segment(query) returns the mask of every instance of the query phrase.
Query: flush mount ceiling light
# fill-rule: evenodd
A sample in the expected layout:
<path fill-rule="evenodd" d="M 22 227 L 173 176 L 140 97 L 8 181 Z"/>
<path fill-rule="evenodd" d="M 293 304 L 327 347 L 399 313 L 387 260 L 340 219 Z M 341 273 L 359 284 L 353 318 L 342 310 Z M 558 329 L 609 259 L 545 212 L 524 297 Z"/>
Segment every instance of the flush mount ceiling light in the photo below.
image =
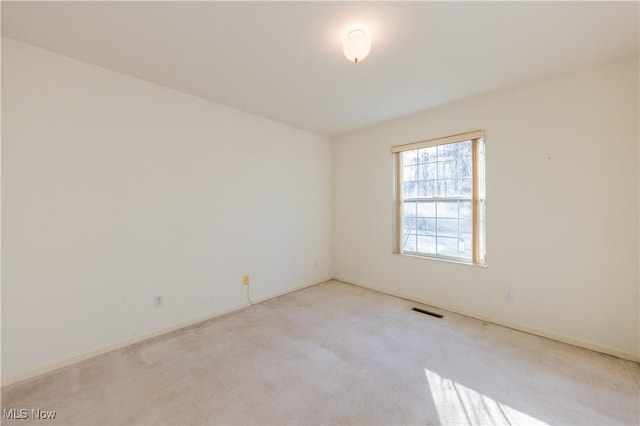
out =
<path fill-rule="evenodd" d="M 359 62 L 366 58 L 370 51 L 371 47 L 371 40 L 365 31 L 361 29 L 352 29 L 347 35 L 343 42 L 343 51 L 347 59 L 355 63 Z"/>

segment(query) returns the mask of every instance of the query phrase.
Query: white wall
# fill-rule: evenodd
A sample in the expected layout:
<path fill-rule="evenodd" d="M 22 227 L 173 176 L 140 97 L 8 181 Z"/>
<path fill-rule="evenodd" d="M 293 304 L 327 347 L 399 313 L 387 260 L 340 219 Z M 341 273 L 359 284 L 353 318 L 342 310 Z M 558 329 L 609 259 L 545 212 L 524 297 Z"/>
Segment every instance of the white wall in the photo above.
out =
<path fill-rule="evenodd" d="M 478 97 L 375 126 L 337 138 L 334 143 L 334 277 L 343 280 L 610 353 L 639 360 L 639 327 L 638 150 L 639 144 L 638 59 L 588 69 L 578 73 Z M 479 129 L 486 129 L 487 163 L 487 268 L 469 266 L 392 254 L 392 165 L 390 146 Z M 502 295 L 506 288 L 511 289 L 516 300 L 507 303 Z"/>
<path fill-rule="evenodd" d="M 339 137 L 331 147 L 329 139 L 10 40 L 2 39 L 2 376 L 4 384 L 128 342 L 244 305 L 241 274 L 251 274 L 253 298 L 261 299 L 333 277 L 633 359 L 639 358 L 639 300 L 640 242 L 638 236 L 640 198 L 637 60 L 618 63 L 445 106 Z M 390 146 L 475 129 L 487 131 L 488 205 L 488 269 L 392 255 L 392 179 Z M 153 296 L 162 293 L 166 306 L 153 308 Z M 513 290 L 515 302 L 503 301 L 504 288 Z M 334 208 L 331 210 L 331 166 L 333 161 Z M 333 262 L 331 256 L 331 221 L 333 216 Z"/>
<path fill-rule="evenodd" d="M 2 44 L 2 375 L 4 384 L 104 349 L 246 304 L 241 275 L 250 273 L 252 298 L 261 299 L 331 278 L 331 143 L 329 139 L 4 38 Z M 154 308 L 153 299 L 156 294 L 164 295 L 165 307 Z"/>

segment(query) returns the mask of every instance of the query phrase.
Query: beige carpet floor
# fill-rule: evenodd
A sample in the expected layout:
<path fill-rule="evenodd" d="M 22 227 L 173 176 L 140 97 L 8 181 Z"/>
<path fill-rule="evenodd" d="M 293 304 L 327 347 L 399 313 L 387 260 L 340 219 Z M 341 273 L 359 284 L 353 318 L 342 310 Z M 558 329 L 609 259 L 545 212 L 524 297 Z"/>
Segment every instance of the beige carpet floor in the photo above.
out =
<path fill-rule="evenodd" d="M 209 321 L 106 354 L 2 389 L 2 408 L 27 408 L 29 420 L 4 420 L 5 424 L 355 424 L 639 424 L 639 364 L 446 312 L 442 320 L 410 310 L 416 303 L 334 281 L 295 292 Z M 56 410 L 56 419 L 37 422 L 31 416 L 31 409 Z"/>

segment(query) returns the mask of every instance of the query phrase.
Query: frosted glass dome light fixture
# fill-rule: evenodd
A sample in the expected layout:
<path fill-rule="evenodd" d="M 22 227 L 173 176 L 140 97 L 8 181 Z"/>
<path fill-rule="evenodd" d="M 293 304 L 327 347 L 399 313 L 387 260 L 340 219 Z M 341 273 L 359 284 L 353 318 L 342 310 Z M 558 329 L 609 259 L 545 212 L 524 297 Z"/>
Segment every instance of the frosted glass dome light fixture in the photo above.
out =
<path fill-rule="evenodd" d="M 371 47 L 371 40 L 366 32 L 361 29 L 352 29 L 347 35 L 343 42 L 343 51 L 347 59 L 357 64 L 359 62 L 366 58 L 370 51 Z"/>

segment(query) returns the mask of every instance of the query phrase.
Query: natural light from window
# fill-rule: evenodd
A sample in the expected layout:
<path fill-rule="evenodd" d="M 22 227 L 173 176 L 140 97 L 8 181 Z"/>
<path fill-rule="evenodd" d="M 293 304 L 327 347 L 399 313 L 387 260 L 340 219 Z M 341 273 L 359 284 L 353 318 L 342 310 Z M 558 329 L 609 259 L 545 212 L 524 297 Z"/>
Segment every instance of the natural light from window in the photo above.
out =
<path fill-rule="evenodd" d="M 440 424 L 459 425 L 481 425 L 485 424 L 498 425 L 511 425 L 515 424 L 528 425 L 546 425 L 546 423 L 496 400 L 447 378 L 425 368 L 425 373 L 432 397 L 438 413 Z"/>
<path fill-rule="evenodd" d="M 484 132 L 479 131 L 394 147 L 392 151 L 396 156 L 396 249 L 398 253 L 445 259 L 481 265 L 486 265 L 485 246 L 485 191 Z"/>

